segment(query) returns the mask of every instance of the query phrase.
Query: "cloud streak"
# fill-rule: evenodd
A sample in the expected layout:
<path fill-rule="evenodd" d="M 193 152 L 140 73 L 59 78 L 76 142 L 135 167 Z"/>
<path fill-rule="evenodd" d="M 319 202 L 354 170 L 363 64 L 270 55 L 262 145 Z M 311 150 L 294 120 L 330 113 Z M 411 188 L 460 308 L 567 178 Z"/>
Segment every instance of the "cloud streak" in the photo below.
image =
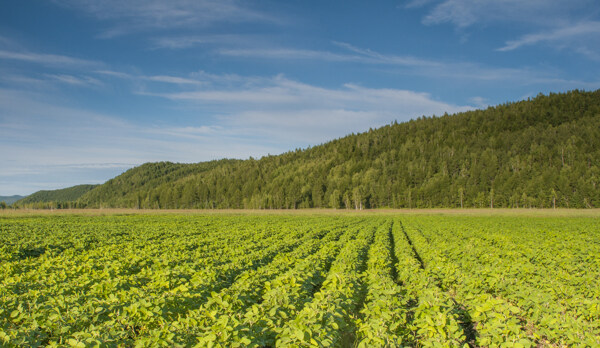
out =
<path fill-rule="evenodd" d="M 504 67 L 488 66 L 468 61 L 458 62 L 439 61 L 423 58 L 384 54 L 368 49 L 361 48 L 342 42 L 332 42 L 344 51 L 337 53 L 326 51 L 281 48 L 226 49 L 217 50 L 218 54 L 227 56 L 262 59 L 293 61 L 298 60 L 308 60 L 326 62 L 355 63 L 371 65 L 386 69 L 399 69 L 395 72 L 410 75 L 423 76 L 436 79 L 444 78 L 487 82 L 500 81 L 509 81 L 522 84 L 535 84 L 544 82 L 550 79 L 556 79 L 556 71 L 541 70 L 525 67 L 514 68 Z M 191 95 L 181 95 L 181 99 L 187 99 Z M 581 80 L 582 85 L 587 84 Z"/>
<path fill-rule="evenodd" d="M 352 84 L 346 84 L 338 89 L 330 89 L 311 85 L 288 79 L 281 75 L 270 78 L 264 78 L 259 80 L 255 78 L 248 78 L 247 87 L 235 88 L 224 88 L 213 85 L 204 89 L 184 92 L 170 93 L 149 93 L 150 95 L 163 97 L 174 100 L 184 100 L 213 103 L 238 103 L 246 105 L 258 104 L 262 107 L 300 104 L 305 105 L 325 105 L 338 108 L 343 107 L 352 108 L 359 107 L 366 108 L 400 106 L 407 102 L 424 105 L 433 103 L 428 94 L 396 89 L 371 89 Z M 232 77 L 222 75 L 222 81 L 213 77 L 213 83 L 228 83 Z M 439 103 L 446 107 L 450 105 Z"/>
<path fill-rule="evenodd" d="M 600 33 L 600 22 L 594 21 L 589 22 L 582 22 L 574 25 L 563 27 L 549 31 L 525 35 L 519 39 L 506 42 L 505 46 L 497 49 L 499 51 L 510 51 L 524 46 L 528 46 L 543 43 L 559 43 L 564 44 L 570 40 L 588 37 L 592 39 L 597 38 Z"/>
<path fill-rule="evenodd" d="M 432 25 L 448 23 L 454 25 L 458 28 L 466 28 L 475 24 L 488 24 L 496 22 L 515 22 L 547 26 L 553 26 L 564 22 L 571 14 L 586 11 L 594 2 L 590 0 L 500 0 L 492 1 L 470 0 L 444 0 L 437 3 L 433 8 L 423 19 L 423 24 Z M 431 1 L 415 1 L 408 3 L 414 7 L 422 6 Z"/>
<path fill-rule="evenodd" d="M 515 28 L 524 28 L 530 32 L 516 39 L 505 41 L 504 45 L 495 51 L 504 52 L 512 51 L 522 47 L 543 44 L 547 44 L 558 50 L 568 48 L 577 53 L 593 60 L 600 60 L 600 52 L 597 48 L 599 43 L 597 38 L 600 33 L 600 22 L 591 19 L 598 14 L 597 3 L 592 0 L 503 0 L 491 1 L 469 0 L 413 0 L 404 6 L 408 9 L 427 6 L 433 3 L 428 12 L 422 19 L 422 24 L 431 25 L 451 24 L 463 34 L 471 27 L 475 26 L 479 27 L 516 25 Z"/>
<path fill-rule="evenodd" d="M 52 80 L 60 82 L 66 84 L 75 86 L 90 87 L 96 87 L 101 86 L 104 84 L 97 79 L 87 76 L 82 76 L 80 77 L 71 75 L 63 74 L 45 74 L 45 76 Z"/>
<path fill-rule="evenodd" d="M 381 54 L 368 49 L 362 49 L 346 43 L 340 42 L 333 42 L 334 45 L 343 49 L 343 52 L 338 53 L 329 51 L 288 48 L 253 48 L 231 49 L 220 49 L 216 51 L 218 54 L 227 56 L 285 60 L 310 60 L 334 62 L 344 62 L 370 64 L 393 65 L 397 65 L 421 67 L 428 67 L 441 66 L 441 63 L 433 61 L 409 56 L 387 55 Z"/>
<path fill-rule="evenodd" d="M 276 19 L 265 14 L 252 10 L 233 0 L 173 0 L 169 1 L 155 0 L 107 0 L 103 1 L 87 0 L 54 0 L 57 4 L 84 12 L 100 20 L 112 23 L 109 29 L 105 30 L 99 37 L 109 38 L 141 31 L 160 30 L 175 28 L 206 27 L 220 22 L 232 23 L 255 22 L 277 22 Z"/>
<path fill-rule="evenodd" d="M 165 75 L 141 75 L 139 74 L 135 75 L 117 71 L 109 70 L 96 70 L 95 73 L 101 75 L 122 79 L 136 81 L 146 81 L 163 83 L 167 84 L 182 85 L 201 85 L 205 82 L 195 79 L 177 76 Z"/>
<path fill-rule="evenodd" d="M 81 68 L 98 67 L 103 65 L 101 62 L 76 58 L 64 55 L 46 54 L 27 52 L 19 52 L 3 50 L 0 50 L 0 59 L 26 62 L 49 66 L 58 66 L 68 68 Z"/>
<path fill-rule="evenodd" d="M 281 75 L 270 78 L 262 78 L 248 77 L 246 82 L 242 76 L 210 75 L 210 83 L 202 88 L 189 91 L 168 93 L 150 92 L 142 92 L 148 96 L 165 98 L 177 103 L 189 103 L 191 107 L 219 111 L 215 116 L 218 124 L 207 127 L 179 129 L 176 133 L 189 137 L 225 136 L 235 139 L 246 138 L 269 139 L 279 147 L 304 146 L 319 143 L 354 132 L 360 132 L 372 127 L 388 124 L 394 120 L 404 121 L 423 115 L 450 113 L 469 110 L 470 106 L 454 105 L 435 100 L 428 94 L 406 90 L 379 88 L 369 88 L 354 84 L 346 84 L 336 88 L 325 88 L 291 80 Z M 295 139 L 295 143 L 290 144 L 290 139 Z M 231 80 L 236 80 L 237 84 L 231 84 Z"/>
<path fill-rule="evenodd" d="M 187 35 L 181 36 L 165 36 L 151 39 L 152 45 L 152 49 L 183 49 L 203 45 L 227 45 L 242 46 L 252 44 L 256 44 L 261 41 L 259 37 L 250 35 L 217 34 L 219 35 L 201 35 L 191 36 Z"/>

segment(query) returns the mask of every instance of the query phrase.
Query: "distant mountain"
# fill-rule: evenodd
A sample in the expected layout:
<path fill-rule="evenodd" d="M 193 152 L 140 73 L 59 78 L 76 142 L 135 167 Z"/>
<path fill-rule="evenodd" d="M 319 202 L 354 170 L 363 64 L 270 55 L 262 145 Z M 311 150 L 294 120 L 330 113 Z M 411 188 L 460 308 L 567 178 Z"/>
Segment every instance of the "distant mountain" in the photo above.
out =
<path fill-rule="evenodd" d="M 134 168 L 82 195 L 78 202 L 81 206 L 98 207 L 183 208 L 291 208 L 326 207 L 344 208 L 487 207 L 571 207 L 584 208 L 600 206 L 600 90 L 593 92 L 574 91 L 560 94 L 540 95 L 534 99 L 501 105 L 485 109 L 438 117 L 424 117 L 404 123 L 396 123 L 360 134 L 354 134 L 314 147 L 259 159 L 214 161 L 194 164 L 150 163 Z"/>
<path fill-rule="evenodd" d="M 26 206 L 38 203 L 57 202 L 76 202 L 82 195 L 99 185 L 78 185 L 76 186 L 54 190 L 42 190 L 34 193 L 15 202 L 15 206 Z"/>
<path fill-rule="evenodd" d="M 8 205 L 9 205 L 21 199 L 25 198 L 25 196 L 14 195 L 12 196 L 0 196 L 0 202 L 4 202 Z"/>

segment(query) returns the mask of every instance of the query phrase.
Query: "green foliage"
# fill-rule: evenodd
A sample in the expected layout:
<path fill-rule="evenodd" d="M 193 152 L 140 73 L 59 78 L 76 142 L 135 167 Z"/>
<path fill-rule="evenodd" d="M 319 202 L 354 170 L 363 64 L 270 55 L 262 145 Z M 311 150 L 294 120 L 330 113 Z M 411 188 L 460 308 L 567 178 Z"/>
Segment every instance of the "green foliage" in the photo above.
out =
<path fill-rule="evenodd" d="M 533 99 L 450 116 L 426 117 L 400 124 L 396 123 L 363 133 L 350 135 L 318 146 L 254 160 L 225 160 L 194 164 L 150 163 L 130 170 L 82 196 L 78 203 L 90 207 L 170 208 L 231 208 L 286 209 L 324 207 L 353 209 L 389 207 L 395 208 L 454 207 L 558 207 L 587 208 L 600 206 L 600 91 L 591 92 L 573 91 L 562 94 L 541 95 Z"/>
<path fill-rule="evenodd" d="M 164 215 L 82 216 L 0 216 L 0 346 L 13 347 L 268 347 L 279 346 L 302 347 L 466 347 L 600 346 L 599 243 L 596 218 L 468 217 L 464 216 L 286 215 Z"/>
<path fill-rule="evenodd" d="M 362 317 L 357 318 L 358 347 L 386 347 L 408 345 L 411 341 L 409 323 L 409 301 L 405 291 L 394 279 L 395 268 L 393 264 L 394 259 L 390 235 L 392 226 L 389 222 L 381 225 L 377 230 L 374 242 L 369 249 L 369 257 L 367 263 L 367 269 L 364 276 L 368 287 L 364 306 L 361 311 Z"/>
<path fill-rule="evenodd" d="M 13 206 L 17 207 L 40 208 L 53 208 L 57 209 L 64 208 L 74 208 L 79 206 L 75 202 L 86 193 L 99 185 L 76 185 L 78 186 L 69 187 L 64 189 L 52 190 L 43 190 L 34 193 L 13 203 Z"/>
<path fill-rule="evenodd" d="M 404 219 L 407 235 L 419 252 L 426 266 L 425 270 L 440 287 L 452 295 L 464 320 L 470 321 L 477 333 L 476 339 L 479 346 L 499 346 L 509 341 L 517 346 L 526 347 L 543 345 L 566 346 L 596 346 L 600 344 L 600 322 L 596 308 L 600 303 L 596 295 L 599 290 L 597 279 L 600 275 L 594 264 L 598 262 L 598 247 L 590 244 L 597 236 L 594 218 L 583 225 L 572 219 L 548 219 L 535 221 L 525 218 L 502 219 L 464 218 L 456 217 L 435 219 Z"/>

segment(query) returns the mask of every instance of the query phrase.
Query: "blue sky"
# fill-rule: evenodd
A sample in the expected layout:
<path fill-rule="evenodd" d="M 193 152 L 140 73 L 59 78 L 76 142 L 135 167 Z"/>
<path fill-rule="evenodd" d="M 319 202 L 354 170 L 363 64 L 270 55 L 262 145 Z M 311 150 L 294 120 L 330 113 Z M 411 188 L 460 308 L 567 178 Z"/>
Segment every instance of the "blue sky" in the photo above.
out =
<path fill-rule="evenodd" d="M 529 98 L 538 94 L 576 89 L 593 90 L 600 88 L 600 4 L 595 0 L 428 0 L 390 1 L 152 0 L 21 0 L 0 2 L 0 195 L 29 194 L 41 189 L 56 189 L 84 183 L 101 183 L 134 166 L 149 161 L 199 162 L 213 159 L 258 157 L 314 145 L 352 133 L 424 115 L 451 113 Z"/>

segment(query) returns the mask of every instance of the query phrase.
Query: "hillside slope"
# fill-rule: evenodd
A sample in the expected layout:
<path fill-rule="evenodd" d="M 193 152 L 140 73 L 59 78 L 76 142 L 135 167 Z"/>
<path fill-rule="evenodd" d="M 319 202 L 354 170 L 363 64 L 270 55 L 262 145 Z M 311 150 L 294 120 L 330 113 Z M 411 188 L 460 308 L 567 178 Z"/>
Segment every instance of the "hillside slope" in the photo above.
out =
<path fill-rule="evenodd" d="M 15 202 L 15 206 L 25 206 L 36 203 L 59 202 L 73 202 L 78 200 L 83 195 L 99 185 L 78 185 L 62 189 L 52 190 L 44 190 L 38 191 Z"/>
<path fill-rule="evenodd" d="M 14 195 L 12 196 L 0 196 L 0 202 L 5 202 L 5 204 L 9 205 L 19 200 L 24 198 L 25 196 Z"/>
<path fill-rule="evenodd" d="M 419 207 L 553 207 L 600 207 L 600 91 L 590 92 L 573 91 L 561 94 L 541 95 L 533 99 L 450 116 L 426 117 L 400 124 L 396 123 L 360 134 L 353 134 L 318 146 L 254 160 L 225 160 L 194 164 L 152 163 L 132 169 L 83 195 L 78 203 L 91 207 L 192 208 L 287 208 L 326 207 L 342 208 Z"/>

